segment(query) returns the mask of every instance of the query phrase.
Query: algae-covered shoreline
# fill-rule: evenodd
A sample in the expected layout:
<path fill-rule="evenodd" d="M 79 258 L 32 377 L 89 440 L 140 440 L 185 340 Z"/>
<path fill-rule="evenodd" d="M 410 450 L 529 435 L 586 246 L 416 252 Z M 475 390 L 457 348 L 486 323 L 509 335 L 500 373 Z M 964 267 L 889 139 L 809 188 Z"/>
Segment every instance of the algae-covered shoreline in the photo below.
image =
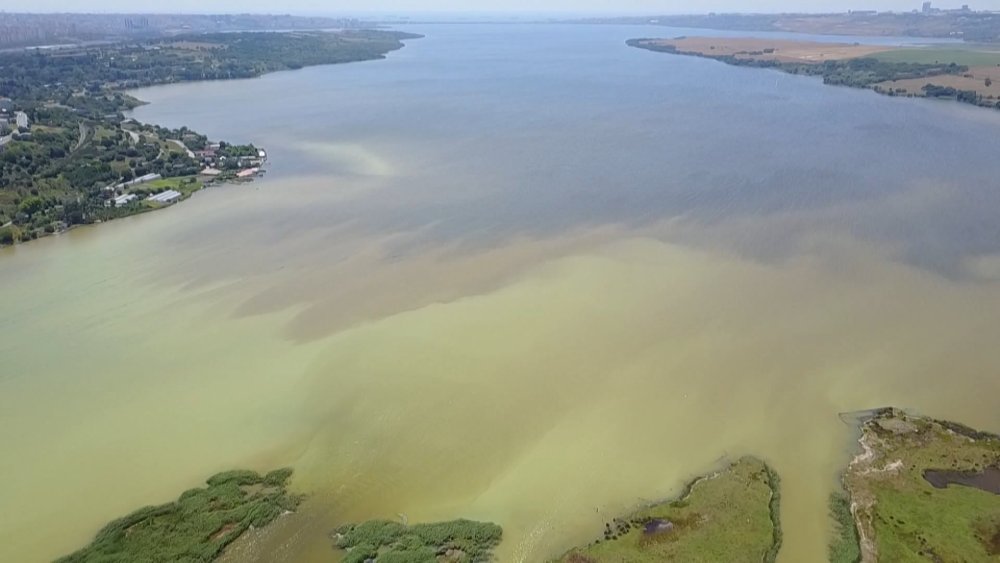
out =
<path fill-rule="evenodd" d="M 286 490 L 292 469 L 279 469 L 263 475 L 247 470 L 230 471 L 214 475 L 206 481 L 207 487 L 187 490 L 175 501 L 160 505 L 145 507 L 108 524 L 97 533 L 91 544 L 65 557 L 58 559 L 58 563 L 80 563 L 148 561 L 173 561 L 206 562 L 217 559 L 228 546 L 250 529 L 264 527 L 283 514 L 295 510 L 303 498 Z"/>
<path fill-rule="evenodd" d="M 780 517 L 780 481 L 776 472 L 760 459 L 744 457 L 689 483 L 678 497 L 641 508 L 631 514 L 606 523 L 603 536 L 582 547 L 574 548 L 556 560 L 563 563 L 594 563 L 624 561 L 698 560 L 775 562 L 782 540 Z"/>
<path fill-rule="evenodd" d="M 829 507 L 833 531 L 828 558 L 833 563 L 847 563 L 928 559 L 936 561 L 988 561 L 1000 558 L 1000 436 L 972 429 L 957 423 L 924 417 L 893 408 L 873 410 L 859 420 L 859 451 L 850 461 L 842 475 L 843 490 L 831 495 Z M 643 506 L 606 522 L 600 536 L 553 559 L 553 563 L 596 563 L 630 561 L 694 560 L 774 563 L 782 545 L 780 478 L 775 470 L 762 460 L 748 455 L 690 481 L 676 497 Z M 88 546 L 58 561 L 68 563 L 107 561 L 213 561 L 248 530 L 267 526 L 283 513 L 294 511 L 305 497 L 287 492 L 290 468 L 262 475 L 249 471 L 231 471 L 208 478 L 206 488 L 188 490 L 172 503 L 144 508 L 105 526 Z M 502 524 L 461 519 L 410 525 L 404 522 L 377 519 L 340 526 L 330 533 L 330 551 L 341 550 L 345 562 L 367 563 L 418 562 L 480 563 L 495 560 L 494 551 L 503 538 Z"/>

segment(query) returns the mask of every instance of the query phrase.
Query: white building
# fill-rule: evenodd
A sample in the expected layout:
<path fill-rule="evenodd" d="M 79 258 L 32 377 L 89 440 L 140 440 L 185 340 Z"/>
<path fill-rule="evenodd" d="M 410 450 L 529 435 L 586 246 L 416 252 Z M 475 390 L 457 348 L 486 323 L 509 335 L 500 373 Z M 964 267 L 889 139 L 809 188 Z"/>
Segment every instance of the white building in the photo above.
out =
<path fill-rule="evenodd" d="M 19 111 L 15 113 L 15 118 L 17 127 L 26 129 L 29 128 L 30 122 L 28 115 L 25 112 Z"/>
<path fill-rule="evenodd" d="M 119 190 L 124 188 L 149 182 L 161 179 L 163 177 L 159 174 L 147 174 L 140 177 L 127 182 L 123 182 L 113 186 L 114 189 Z"/>
<path fill-rule="evenodd" d="M 180 200 L 182 196 L 180 192 L 173 190 L 168 190 L 148 197 L 147 200 L 150 201 L 165 204 L 173 203 Z"/>
<path fill-rule="evenodd" d="M 108 207 L 120 207 L 132 202 L 136 200 L 137 196 L 134 194 L 124 194 L 117 197 L 112 200 L 107 200 L 105 204 Z"/>
<path fill-rule="evenodd" d="M 129 193 L 131 194 L 126 194 L 119 196 L 114 200 L 116 207 L 119 206 L 125 205 L 132 202 L 136 200 L 138 195 Z"/>

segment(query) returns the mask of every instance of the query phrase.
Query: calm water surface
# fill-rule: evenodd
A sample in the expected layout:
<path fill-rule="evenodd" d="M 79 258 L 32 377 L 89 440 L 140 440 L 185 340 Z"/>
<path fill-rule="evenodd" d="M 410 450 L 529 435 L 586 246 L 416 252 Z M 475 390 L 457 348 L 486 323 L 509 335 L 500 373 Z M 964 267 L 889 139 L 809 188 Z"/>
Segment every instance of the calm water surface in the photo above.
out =
<path fill-rule="evenodd" d="M 346 520 L 404 515 L 412 522 L 461 516 L 496 521 L 506 528 L 501 561 L 539 562 L 600 533 L 604 520 L 640 502 L 666 496 L 725 457 L 754 452 L 770 461 L 783 477 L 784 561 L 819 561 L 826 555 L 826 499 L 851 451 L 852 431 L 837 414 L 891 404 L 1000 431 L 1000 239 L 997 140 L 1000 113 L 824 86 L 817 80 L 626 48 L 629 37 L 675 35 L 665 28 L 461 25 L 414 28 L 428 35 L 383 61 L 306 69 L 249 81 L 176 85 L 142 90 L 138 119 L 266 146 L 272 158 L 266 180 L 211 189 L 169 210 L 86 229 L 0 252 L 0 537 L 0 561 L 43 561 L 83 545 L 104 522 L 139 506 L 166 501 L 219 469 L 294 465 L 296 488 L 311 495 L 303 510 L 241 545 L 233 559 L 270 561 L 331 560 L 328 531 Z"/>

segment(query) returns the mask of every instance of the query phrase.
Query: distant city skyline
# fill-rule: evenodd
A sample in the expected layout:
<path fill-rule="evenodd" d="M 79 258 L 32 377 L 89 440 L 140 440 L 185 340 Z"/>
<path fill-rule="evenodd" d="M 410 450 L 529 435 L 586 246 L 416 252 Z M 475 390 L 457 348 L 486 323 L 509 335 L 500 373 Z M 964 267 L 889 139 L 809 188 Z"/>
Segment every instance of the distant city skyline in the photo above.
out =
<path fill-rule="evenodd" d="M 883 0 L 878 2 L 833 0 L 808 0 L 797 2 L 786 0 L 706 0 L 695 3 L 664 0 L 491 0 L 476 2 L 474 9 L 464 0 L 343 0 L 333 3 L 323 0 L 196 0 L 178 0 L 152 5 L 138 4 L 132 0 L 5 0 L 2 12 L 74 12 L 223 13 L 258 13 L 362 16 L 376 14 L 465 13 L 522 14 L 557 13 L 580 14 L 664 14 L 722 12 L 842 12 L 850 10 L 888 10 L 901 11 L 920 10 L 923 0 Z M 955 9 L 966 3 L 974 10 L 1000 10 L 1000 0 L 973 2 L 954 0 L 933 3 L 935 8 Z"/>

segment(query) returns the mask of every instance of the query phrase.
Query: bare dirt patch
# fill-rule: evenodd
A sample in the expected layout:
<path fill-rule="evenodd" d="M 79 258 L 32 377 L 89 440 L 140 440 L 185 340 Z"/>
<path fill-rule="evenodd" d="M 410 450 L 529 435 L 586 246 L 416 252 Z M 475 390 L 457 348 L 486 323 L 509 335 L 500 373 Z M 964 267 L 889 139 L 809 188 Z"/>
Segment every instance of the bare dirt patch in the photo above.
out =
<path fill-rule="evenodd" d="M 986 545 L 988 553 L 991 555 L 1000 555 L 1000 526 L 998 526 L 995 532 L 987 545 Z"/>

